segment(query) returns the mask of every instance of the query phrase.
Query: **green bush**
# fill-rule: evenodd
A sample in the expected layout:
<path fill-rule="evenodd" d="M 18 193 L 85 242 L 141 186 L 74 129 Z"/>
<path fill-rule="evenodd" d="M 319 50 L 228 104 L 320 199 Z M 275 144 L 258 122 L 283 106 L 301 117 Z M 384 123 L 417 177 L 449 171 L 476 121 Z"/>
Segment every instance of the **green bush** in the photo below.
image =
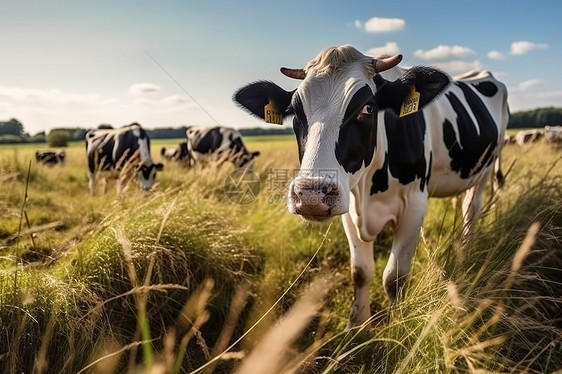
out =
<path fill-rule="evenodd" d="M 68 144 L 68 135 L 67 131 L 61 130 L 52 130 L 47 137 L 47 142 L 50 147 L 66 147 Z"/>

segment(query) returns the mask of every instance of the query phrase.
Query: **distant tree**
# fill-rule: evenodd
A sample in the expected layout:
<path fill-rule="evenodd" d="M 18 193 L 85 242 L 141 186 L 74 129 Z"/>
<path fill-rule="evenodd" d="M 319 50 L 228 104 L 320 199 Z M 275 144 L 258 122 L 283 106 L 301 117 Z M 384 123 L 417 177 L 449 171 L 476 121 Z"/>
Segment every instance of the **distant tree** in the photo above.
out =
<path fill-rule="evenodd" d="M 44 131 L 42 131 L 30 137 L 28 141 L 34 143 L 42 143 L 46 142 L 46 136 Z"/>
<path fill-rule="evenodd" d="M 545 108 L 541 108 L 513 113 L 511 114 L 508 128 L 536 128 L 543 127 L 547 125 L 562 125 L 562 108 L 547 107 Z"/>
<path fill-rule="evenodd" d="M 85 135 L 87 131 L 86 129 L 70 129 L 69 132 L 69 140 L 74 141 L 80 141 L 85 139 Z"/>
<path fill-rule="evenodd" d="M 0 135 L 0 144 L 20 143 L 24 142 L 23 141 L 23 139 L 19 136 L 11 134 L 6 134 L 4 135 Z"/>
<path fill-rule="evenodd" d="M 24 128 L 22 124 L 17 119 L 13 118 L 9 119 L 11 120 L 0 122 L 0 135 L 13 135 L 21 137 L 23 137 L 24 133 Z"/>
<path fill-rule="evenodd" d="M 68 144 L 68 132 L 64 130 L 56 129 L 58 130 L 51 130 L 48 135 L 47 138 L 47 142 L 50 147 L 66 147 Z"/>
<path fill-rule="evenodd" d="M 113 129 L 114 127 L 112 125 L 103 123 L 103 124 L 98 125 L 97 129 Z"/>

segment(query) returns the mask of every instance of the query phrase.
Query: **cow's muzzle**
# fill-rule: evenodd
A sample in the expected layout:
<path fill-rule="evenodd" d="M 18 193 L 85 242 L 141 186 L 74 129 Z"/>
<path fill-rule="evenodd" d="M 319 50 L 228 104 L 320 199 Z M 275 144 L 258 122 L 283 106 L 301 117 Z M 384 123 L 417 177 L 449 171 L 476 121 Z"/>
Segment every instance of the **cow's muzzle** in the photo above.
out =
<path fill-rule="evenodd" d="M 311 177 L 307 178 L 297 178 L 291 184 L 289 191 L 289 199 L 288 208 L 291 213 L 298 214 L 311 221 L 322 221 L 330 218 L 334 216 L 343 214 L 347 212 L 347 207 L 343 206 L 341 196 L 341 189 L 338 184 L 320 177 Z"/>

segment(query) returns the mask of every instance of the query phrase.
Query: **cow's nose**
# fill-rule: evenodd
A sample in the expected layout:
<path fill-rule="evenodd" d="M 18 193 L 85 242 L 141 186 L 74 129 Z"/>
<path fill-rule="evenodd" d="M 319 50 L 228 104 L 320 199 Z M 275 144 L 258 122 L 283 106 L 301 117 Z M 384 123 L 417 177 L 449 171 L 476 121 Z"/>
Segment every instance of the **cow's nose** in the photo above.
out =
<path fill-rule="evenodd" d="M 340 198 L 339 188 L 336 183 L 327 181 L 323 178 L 298 178 L 291 184 L 290 193 L 290 197 L 293 208 L 293 212 L 310 219 L 323 219 L 328 218 L 333 215 L 333 208 L 338 205 Z"/>

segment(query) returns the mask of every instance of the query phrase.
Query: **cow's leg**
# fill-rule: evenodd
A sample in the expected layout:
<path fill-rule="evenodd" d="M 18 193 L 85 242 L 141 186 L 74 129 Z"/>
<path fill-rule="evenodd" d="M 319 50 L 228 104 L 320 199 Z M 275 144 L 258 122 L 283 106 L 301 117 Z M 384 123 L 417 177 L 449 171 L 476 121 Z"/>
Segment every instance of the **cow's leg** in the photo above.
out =
<path fill-rule="evenodd" d="M 122 196 L 121 195 L 124 190 L 127 183 L 126 176 L 124 175 L 119 175 L 116 182 L 117 192 L 118 196 Z"/>
<path fill-rule="evenodd" d="M 464 219 L 463 238 L 466 239 L 471 233 L 474 227 L 474 226 L 480 215 L 483 203 L 483 197 L 487 182 L 490 178 L 491 173 L 491 169 L 485 173 L 478 184 L 466 191 L 466 193 L 462 205 L 463 221 Z"/>
<path fill-rule="evenodd" d="M 427 205 L 427 196 L 422 195 L 418 196 L 412 196 L 408 201 L 401 215 L 398 219 L 395 231 L 395 235 L 390 254 L 389 259 L 383 273 L 383 285 L 388 296 L 391 302 L 395 302 L 399 294 L 401 287 L 405 281 L 410 269 L 412 260 L 417 244 Z"/>
<path fill-rule="evenodd" d="M 101 178 L 102 188 L 102 193 L 104 196 L 107 192 L 107 178 L 103 177 L 105 178 Z"/>
<path fill-rule="evenodd" d="M 89 188 L 92 195 L 93 196 L 95 196 L 97 191 L 96 192 L 97 183 L 97 179 L 95 173 L 88 172 L 89 182 Z"/>
<path fill-rule="evenodd" d="M 354 293 L 350 316 L 348 322 L 347 329 L 360 325 L 370 318 L 370 301 L 369 290 L 374 274 L 373 242 L 365 242 L 358 237 L 355 225 L 353 223 L 349 214 L 345 214 L 342 218 L 343 225 L 347 236 L 350 248 L 351 268 L 354 285 Z"/>

